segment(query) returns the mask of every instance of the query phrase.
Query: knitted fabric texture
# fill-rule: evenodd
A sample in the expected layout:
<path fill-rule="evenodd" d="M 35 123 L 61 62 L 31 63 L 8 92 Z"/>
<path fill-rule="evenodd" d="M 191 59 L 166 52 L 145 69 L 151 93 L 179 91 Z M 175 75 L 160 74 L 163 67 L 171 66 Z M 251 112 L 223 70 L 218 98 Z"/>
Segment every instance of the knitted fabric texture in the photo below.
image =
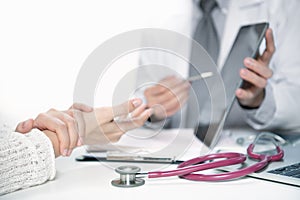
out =
<path fill-rule="evenodd" d="M 34 128 L 30 133 L 22 134 L 16 132 L 4 125 L 0 125 L 0 195 L 21 189 L 44 183 L 48 180 L 54 179 L 55 175 L 55 157 L 51 141 L 40 131 Z"/>

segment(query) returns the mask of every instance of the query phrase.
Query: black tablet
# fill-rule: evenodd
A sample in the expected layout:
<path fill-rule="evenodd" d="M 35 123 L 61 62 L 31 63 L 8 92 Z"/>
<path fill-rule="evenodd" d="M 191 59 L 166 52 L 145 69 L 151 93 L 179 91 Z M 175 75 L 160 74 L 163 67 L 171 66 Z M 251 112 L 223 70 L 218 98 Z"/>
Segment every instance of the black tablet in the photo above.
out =
<path fill-rule="evenodd" d="M 268 23 L 264 22 L 265 23 L 252 24 L 244 26 L 240 28 L 232 47 L 229 53 L 226 61 L 222 69 L 221 73 L 225 87 L 226 98 L 227 100 L 226 105 L 226 109 L 222 115 L 220 122 L 214 123 L 209 125 L 205 125 L 201 124 L 195 131 L 196 136 L 208 147 L 213 148 L 217 142 L 220 136 L 224 123 L 231 108 L 236 98 L 235 91 L 240 87 L 245 87 L 248 83 L 243 82 L 239 74 L 241 68 L 245 68 L 243 62 L 246 57 L 250 57 L 255 58 L 259 50 L 260 45 L 262 41 L 265 36 L 265 33 L 269 25 Z M 209 126 L 213 126 L 213 131 L 207 131 Z"/>

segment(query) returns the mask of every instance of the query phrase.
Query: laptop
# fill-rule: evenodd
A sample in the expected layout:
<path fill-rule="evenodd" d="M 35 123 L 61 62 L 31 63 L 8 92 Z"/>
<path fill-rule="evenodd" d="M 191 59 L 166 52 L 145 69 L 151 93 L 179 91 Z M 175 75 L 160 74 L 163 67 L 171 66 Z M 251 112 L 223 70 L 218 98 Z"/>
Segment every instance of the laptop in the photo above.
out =
<path fill-rule="evenodd" d="M 280 146 L 284 151 L 284 155 L 283 159 L 279 161 L 271 162 L 265 167 L 261 170 L 251 174 L 247 175 L 247 176 L 259 179 L 290 185 L 296 186 L 300 187 L 300 158 L 299 154 L 300 150 L 300 136 L 295 135 L 291 140 L 291 138 L 285 139 L 286 143 L 281 143 Z M 257 153 L 271 155 L 275 155 L 276 151 L 273 144 L 267 143 L 257 144 L 254 150 Z M 218 168 L 218 170 L 223 171 L 234 171 L 257 163 L 257 161 L 252 159 L 248 157 L 246 161 L 241 165 L 240 164 L 226 167 Z M 237 152 L 237 148 L 231 150 L 229 146 L 224 148 L 220 147 L 215 149 L 215 152 L 219 153 L 222 152 L 234 151 Z M 241 153 L 246 153 L 246 146 L 242 147 L 244 148 L 240 148 Z"/>
<path fill-rule="evenodd" d="M 282 161 L 272 162 L 265 168 L 262 170 L 258 172 L 253 173 L 248 176 L 253 177 L 260 179 L 272 181 L 300 187 L 300 158 L 299 154 L 300 150 L 300 145 L 294 145 L 290 143 L 283 146 L 282 147 L 282 148 L 284 152 L 284 157 Z M 246 163 L 246 165 L 251 165 L 254 161 L 250 159 L 248 159 Z"/>
<path fill-rule="evenodd" d="M 232 72 L 236 73 L 236 79 L 232 78 L 228 80 L 224 79 L 226 94 L 228 100 L 229 100 L 220 122 L 214 126 L 218 126 L 217 127 L 215 132 L 211 132 L 207 136 L 207 127 L 201 127 L 195 130 L 196 136 L 207 146 L 214 152 L 217 150 L 213 150 L 220 138 L 224 123 L 228 115 L 235 100 L 235 91 L 238 87 L 246 85 L 240 80 L 239 73 L 239 69 L 243 67 L 243 59 L 248 56 L 255 57 L 259 48 L 261 42 L 265 34 L 265 32 L 268 27 L 268 23 L 260 23 L 258 24 L 254 24 L 241 27 L 225 63 L 224 68 L 228 65 L 232 68 Z M 251 177 L 282 183 L 300 187 L 300 145 L 292 142 L 288 142 L 282 146 L 285 154 L 282 161 L 274 162 L 271 163 L 261 171 L 247 175 Z M 227 171 L 236 170 L 242 167 L 240 165 L 221 168 L 219 170 Z M 257 161 L 248 158 L 243 167 L 249 166 Z M 295 136 L 291 141 L 298 141 L 300 144 L 300 136 Z M 264 150 L 261 152 L 270 154 L 275 153 L 271 150 Z M 229 150 L 227 146 L 226 151 L 236 151 L 236 149 Z M 217 152 L 225 152 L 219 149 Z M 247 45 L 245 45 L 245 41 L 247 41 Z M 243 148 L 245 152 L 246 146 Z"/>

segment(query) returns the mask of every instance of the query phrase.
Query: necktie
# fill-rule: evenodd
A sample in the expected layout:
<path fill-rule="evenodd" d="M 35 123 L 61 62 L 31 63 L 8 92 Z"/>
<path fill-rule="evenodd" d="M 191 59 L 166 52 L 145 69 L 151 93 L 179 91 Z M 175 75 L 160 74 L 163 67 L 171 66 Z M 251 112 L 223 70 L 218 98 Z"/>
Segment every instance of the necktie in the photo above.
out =
<path fill-rule="evenodd" d="M 197 26 L 193 36 L 194 40 L 198 42 L 207 52 L 216 64 L 219 52 L 219 41 L 215 26 L 211 14 L 213 9 L 217 7 L 217 4 L 215 0 L 201 0 L 199 6 L 203 14 Z M 190 97 L 188 101 L 187 111 L 187 115 L 186 128 L 193 128 L 199 125 L 200 126 L 198 121 L 200 116 L 201 123 L 208 125 L 211 113 L 211 108 L 209 100 L 209 92 L 204 80 L 200 80 L 192 83 L 192 87 L 190 93 Z M 189 71 L 189 76 L 199 75 L 199 71 L 204 73 L 203 69 L 195 70 L 194 66 L 190 66 Z M 191 60 L 195 55 L 195 57 L 200 56 L 194 54 L 192 46 L 191 56 Z"/>
<path fill-rule="evenodd" d="M 218 37 L 211 13 L 212 13 L 213 9 L 217 7 L 217 4 L 215 0 L 202 0 L 199 5 L 199 6 L 202 11 L 203 15 L 199 23 L 196 28 L 194 35 L 194 39 L 199 43 L 201 44 L 203 48 L 205 48 L 208 53 L 215 62 L 217 62 L 217 60 L 219 52 L 219 41 Z"/>

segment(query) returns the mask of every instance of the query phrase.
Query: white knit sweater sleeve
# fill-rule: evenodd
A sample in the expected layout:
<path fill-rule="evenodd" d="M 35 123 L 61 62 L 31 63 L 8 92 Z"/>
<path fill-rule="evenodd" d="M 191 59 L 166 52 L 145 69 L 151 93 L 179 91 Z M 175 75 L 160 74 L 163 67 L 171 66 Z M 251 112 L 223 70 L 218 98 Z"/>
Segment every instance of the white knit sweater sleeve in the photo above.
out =
<path fill-rule="evenodd" d="M 55 176 L 55 157 L 51 141 L 41 131 L 34 129 L 30 133 L 24 134 L 17 133 L 10 129 L 4 125 L 0 125 L 0 195 L 2 195 L 17 190 L 44 183 L 48 180 L 52 180 Z"/>

